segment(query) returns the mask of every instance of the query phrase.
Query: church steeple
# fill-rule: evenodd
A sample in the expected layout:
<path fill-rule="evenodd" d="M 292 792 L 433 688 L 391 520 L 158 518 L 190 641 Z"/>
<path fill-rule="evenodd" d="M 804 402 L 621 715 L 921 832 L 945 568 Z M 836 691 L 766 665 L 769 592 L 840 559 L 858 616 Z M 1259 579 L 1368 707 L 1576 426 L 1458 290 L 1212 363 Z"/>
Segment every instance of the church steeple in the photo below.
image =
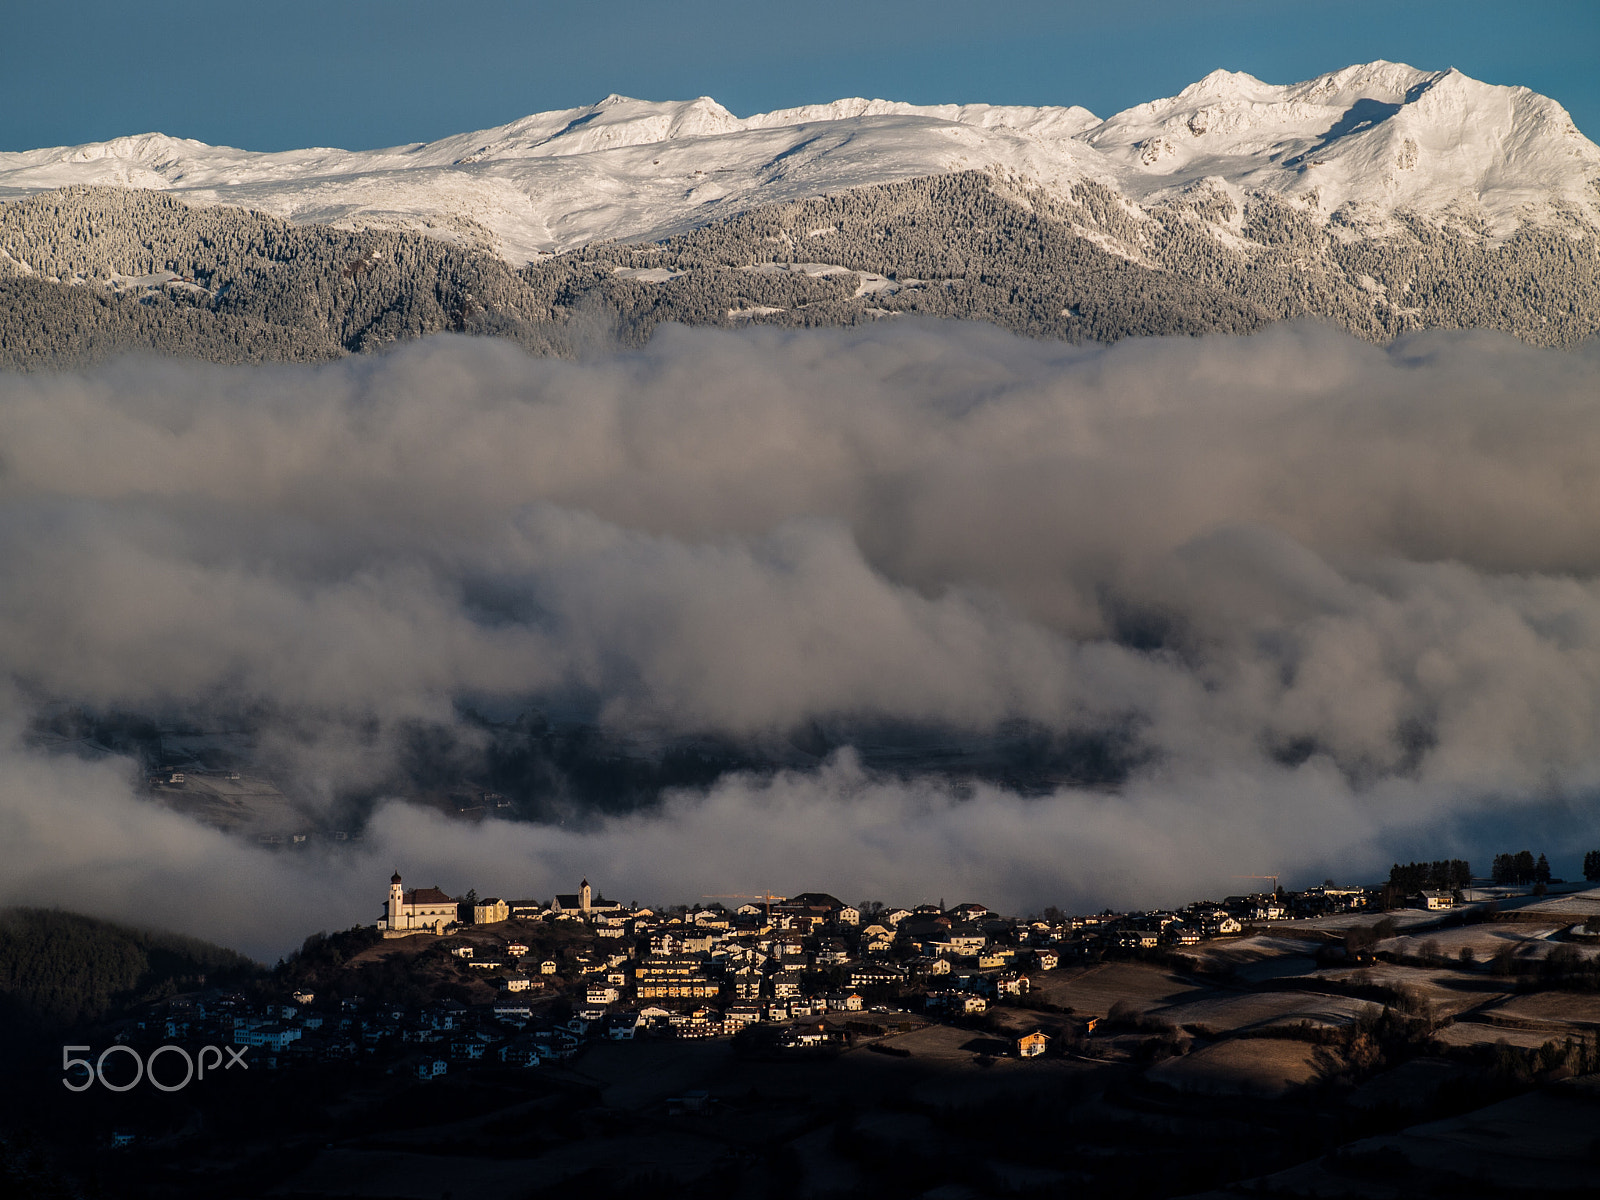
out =
<path fill-rule="evenodd" d="M 579 891 L 579 911 L 586 914 L 591 910 L 592 894 L 592 888 L 585 877 L 580 884 Z"/>

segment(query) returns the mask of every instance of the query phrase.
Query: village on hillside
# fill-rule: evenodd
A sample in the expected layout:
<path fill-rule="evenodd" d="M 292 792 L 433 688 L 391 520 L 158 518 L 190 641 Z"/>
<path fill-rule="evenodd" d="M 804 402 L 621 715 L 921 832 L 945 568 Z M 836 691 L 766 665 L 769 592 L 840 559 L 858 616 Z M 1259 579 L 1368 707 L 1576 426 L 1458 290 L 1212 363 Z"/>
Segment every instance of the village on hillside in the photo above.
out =
<path fill-rule="evenodd" d="M 406 1068 L 426 1080 L 486 1059 L 527 1068 L 573 1058 L 587 1042 L 661 1036 L 692 1040 L 763 1028 L 771 1051 L 835 1049 L 952 1020 L 969 1024 L 976 1018 L 1005 1038 L 985 1049 L 1023 1058 L 1078 1051 L 1107 1038 L 1150 998 L 1126 996 L 1120 1008 L 1080 981 L 1154 964 L 1235 985 L 1265 970 L 1276 981 L 1306 968 L 1316 1004 L 1285 990 L 1262 1011 L 1269 1025 L 1307 1018 L 1318 1025 L 1353 1020 L 1362 1002 L 1402 1000 L 1390 965 L 1454 970 L 1510 980 L 1532 971 L 1600 966 L 1600 893 L 1550 881 L 1548 867 L 1525 853 L 1526 865 L 1502 855 L 1494 880 L 1475 881 L 1460 860 L 1397 866 L 1380 887 L 1317 886 L 1294 892 L 1273 888 L 1167 911 L 1009 917 L 976 902 L 896 908 L 873 902 L 850 905 L 827 893 L 709 897 L 709 905 L 658 910 L 624 905 L 597 893 L 588 881 L 547 901 L 450 896 L 436 887 L 408 889 L 396 871 L 382 915 L 371 926 L 335 938 L 360 943 L 352 954 L 319 934 L 278 973 L 299 982 L 289 994 L 250 1006 L 239 996 L 174 1002 L 164 1032 L 177 1037 L 222 1019 L 230 1042 L 256 1048 L 265 1067 L 372 1054 L 384 1042 L 407 1047 Z M 352 991 L 364 979 L 386 979 L 374 996 Z M 1485 1013 L 1475 1014 L 1491 1030 L 1513 1028 Z M 328 971 L 330 951 L 342 970 Z"/>
<path fill-rule="evenodd" d="M 170 996 L 116 1027 L 115 1040 L 131 1047 L 228 1043 L 248 1053 L 251 1080 L 275 1080 L 275 1122 L 300 1105 L 314 1124 L 293 1194 L 371 1195 L 526 1194 L 527 1173 L 507 1174 L 506 1137 L 547 1185 L 579 1180 L 606 1196 L 645 1169 L 682 1183 L 777 1170 L 774 1146 L 805 1145 L 798 1197 L 965 1172 L 963 1153 L 1031 1180 L 1128 1185 L 1119 1195 L 1175 1195 L 1173 1179 L 1207 1183 L 1285 1170 L 1290 1194 L 1363 1194 L 1315 1190 L 1324 1175 L 1367 1180 L 1380 1158 L 1395 1179 L 1462 1170 L 1512 1184 L 1526 1167 L 1482 1123 L 1535 1123 L 1554 1140 L 1539 1168 L 1557 1186 L 1588 1180 L 1597 1092 L 1549 1092 L 1600 1073 L 1600 880 L 1564 884 L 1534 855 L 1502 855 L 1486 880 L 1457 860 L 1396 865 L 1384 886 L 1264 889 L 1168 911 L 1008 916 L 977 902 L 909 907 L 843 902 L 827 892 L 703 898 L 703 905 L 654 909 L 617 904 L 588 883 L 546 900 L 458 897 L 393 876 L 383 913 L 370 925 L 312 937 L 257 986 Z M 976 1113 L 1023 1132 L 1051 1113 L 1049 1138 L 977 1139 Z M 134 1148 L 169 1144 L 122 1115 L 118 1127 Z M 1443 1118 L 1450 1136 L 1412 1137 L 1408 1125 Z M 577 1147 L 605 1145 L 605 1170 Z M 806 1131 L 833 1128 L 826 1145 Z"/>

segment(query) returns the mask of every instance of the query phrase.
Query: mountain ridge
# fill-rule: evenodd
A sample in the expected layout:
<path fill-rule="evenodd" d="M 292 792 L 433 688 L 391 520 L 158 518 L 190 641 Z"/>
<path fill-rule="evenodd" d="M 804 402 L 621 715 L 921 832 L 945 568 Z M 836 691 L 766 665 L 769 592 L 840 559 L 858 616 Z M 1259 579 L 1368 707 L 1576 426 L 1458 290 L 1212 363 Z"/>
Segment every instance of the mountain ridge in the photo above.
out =
<path fill-rule="evenodd" d="M 1561 210 L 1600 230 L 1600 148 L 1583 136 L 1559 103 L 1524 88 L 1480 83 L 1452 69 L 1433 72 L 1379 59 L 1282 86 L 1243 73 L 1216 70 L 1173 96 L 1145 102 L 1103 119 L 1078 106 L 915 105 L 857 97 L 738 117 L 708 96 L 680 102 L 647 102 L 613 94 L 593 105 L 531 114 L 501 126 L 366 152 L 316 148 L 259 154 L 151 133 L 81 145 L 0 154 L 0 197 L 18 198 L 73 184 L 170 190 L 192 203 L 245 207 L 293 221 L 349 228 L 408 228 L 496 254 L 515 266 L 599 240 L 657 240 L 766 203 L 794 201 L 857 187 L 975 169 L 1017 178 L 1062 197 L 1084 181 L 1107 187 L 1145 208 L 1202 185 L 1240 199 L 1268 192 L 1295 201 L 1322 224 L 1355 213 L 1369 230 L 1386 231 L 1403 211 L 1476 224 L 1496 240 Z"/>
<path fill-rule="evenodd" d="M 413 232 L 340 230 L 227 207 L 191 207 L 167 191 L 77 187 L 0 205 L 0 369 L 69 369 L 130 351 L 225 362 L 321 361 L 443 331 L 508 338 L 534 354 L 574 355 L 598 343 L 641 346 L 659 324 L 838 327 L 910 315 L 986 322 L 1028 336 L 1106 342 L 1137 336 L 1251 332 L 1283 319 L 1318 319 L 1379 343 L 1426 328 L 1496 328 L 1536 345 L 1575 346 L 1600 328 L 1600 236 L 1529 225 L 1500 244 L 1414 219 L 1389 239 L 1342 239 L 1287 201 L 1268 195 L 1240 205 L 1207 189 L 1141 211 L 1107 188 L 1085 183 L 1065 200 L 1019 182 L 971 171 L 858 188 L 804 200 L 765 205 L 651 244 L 598 242 L 514 271 L 498 258 Z M 1213 235 L 1220 220 L 1240 229 L 1232 246 Z"/>
<path fill-rule="evenodd" d="M 319 361 L 441 331 L 508 337 L 536 354 L 575 354 L 597 334 L 637 345 L 659 324 L 838 326 L 902 315 L 985 321 L 1029 336 L 1104 341 L 1133 336 L 1249 332 L 1281 319 L 1320 319 L 1376 342 L 1424 328 L 1490 328 L 1542 345 L 1573 347 L 1600 329 L 1600 149 L 1581 135 L 1558 103 L 1529 91 L 1378 60 L 1286 86 L 1218 70 L 1177 94 L 1101 119 L 1084 109 L 905 104 L 857 98 L 739 118 L 709 98 L 661 104 L 618 96 L 428 143 L 355 153 L 325 148 L 260 155 L 152 134 L 0 156 L 0 368 L 62 368 L 138 350 L 232 362 Z"/>

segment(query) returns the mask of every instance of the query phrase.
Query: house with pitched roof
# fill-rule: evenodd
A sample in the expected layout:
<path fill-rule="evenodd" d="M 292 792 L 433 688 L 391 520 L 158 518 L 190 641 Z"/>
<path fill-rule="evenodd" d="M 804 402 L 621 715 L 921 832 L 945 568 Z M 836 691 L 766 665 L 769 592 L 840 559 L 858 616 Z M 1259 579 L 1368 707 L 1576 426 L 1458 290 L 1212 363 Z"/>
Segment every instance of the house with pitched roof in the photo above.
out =
<path fill-rule="evenodd" d="M 1018 1038 L 1016 1044 L 1016 1050 L 1019 1057 L 1034 1057 L 1041 1056 L 1046 1053 L 1050 1038 L 1040 1030 L 1035 1030 Z"/>

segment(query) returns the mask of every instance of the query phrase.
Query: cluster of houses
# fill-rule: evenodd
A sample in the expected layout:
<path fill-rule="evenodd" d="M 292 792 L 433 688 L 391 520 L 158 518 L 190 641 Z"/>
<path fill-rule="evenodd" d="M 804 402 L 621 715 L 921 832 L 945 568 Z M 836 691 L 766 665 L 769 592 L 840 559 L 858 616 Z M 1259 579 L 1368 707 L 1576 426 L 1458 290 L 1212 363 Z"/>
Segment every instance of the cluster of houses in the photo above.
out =
<path fill-rule="evenodd" d="M 233 1046 L 247 1069 L 282 1070 L 313 1063 L 381 1061 L 394 1073 L 427 1080 L 473 1066 L 535 1067 L 572 1058 L 593 1040 L 630 1041 L 643 1037 L 710 1038 L 738 1032 L 741 1025 L 728 1014 L 702 1006 L 670 1008 L 649 1005 L 623 1009 L 585 1006 L 559 1018 L 536 1015 L 535 1006 L 513 999 L 483 1006 L 441 1000 L 419 1008 L 365 1004 L 353 998 L 319 1006 L 313 993 L 301 992 L 289 1003 L 252 1001 L 240 993 L 215 990 L 166 1000 L 147 1016 L 122 1022 L 114 1040 L 134 1047 L 179 1046 Z M 889 1026 L 851 1022 L 847 1028 L 816 1021 L 783 1030 L 774 1043 L 779 1050 L 799 1051 L 835 1047 L 859 1032 L 870 1035 L 914 1027 L 907 1013 Z M 1047 1041 L 1039 1034 L 1020 1053 L 1040 1053 Z"/>
<path fill-rule="evenodd" d="M 483 969 L 509 997 L 537 993 L 550 985 L 576 983 L 586 1006 L 723 1002 L 722 1024 L 808 1017 L 831 1011 L 860 1011 L 865 996 L 904 992 L 915 983 L 927 1007 L 982 1011 L 984 999 L 1026 994 L 1026 968 L 1050 970 L 1061 962 L 1052 945 L 1068 930 L 1048 922 L 1018 923 L 977 904 L 860 910 L 822 892 L 770 898 L 731 909 L 718 906 L 674 913 L 630 908 L 596 895 L 586 879 L 575 893 L 544 903 L 491 899 L 449 907 L 451 901 L 435 888 L 406 892 L 397 873 L 379 929 L 388 937 L 428 933 L 447 937 L 447 946 L 471 968 Z M 527 944 L 517 938 L 518 921 L 574 922 L 591 937 L 590 948 L 568 961 L 530 958 Z"/>
<path fill-rule="evenodd" d="M 307 990 L 271 1003 L 221 991 L 177 998 L 120 1031 L 118 1040 L 228 1045 L 244 1049 L 259 1067 L 378 1058 L 392 1069 L 426 1080 L 472 1064 L 528 1067 L 569 1059 L 594 1040 L 630 1041 L 641 1037 L 712 1038 L 763 1025 L 777 1050 L 800 1053 L 830 1048 L 851 1037 L 880 1037 L 935 1021 L 977 1016 L 992 1004 L 1022 1001 L 1038 974 L 1109 952 L 1177 947 L 1244 934 L 1248 925 L 1366 907 L 1376 893 L 1330 885 L 1287 896 L 1279 891 L 1191 905 L 1182 910 L 1019 919 L 998 914 L 977 903 L 908 907 L 851 906 L 824 892 L 762 897 L 750 903 L 660 912 L 607 901 L 588 884 L 548 901 L 454 900 L 437 888 L 406 889 L 397 871 L 378 928 L 385 937 L 426 936 L 493 987 L 493 1002 L 439 1001 L 411 1008 L 316 996 Z M 1030 1058 L 1046 1052 L 1048 1038 L 1035 1031 L 1015 1040 L 1015 1054 Z M 540 932 L 546 924 L 562 928 L 559 951 Z"/>
<path fill-rule="evenodd" d="M 1198 901 L 1178 911 L 1158 911 L 1134 914 L 1110 914 L 1072 919 L 1076 929 L 1098 929 L 1102 937 L 1121 949 L 1145 949 L 1191 946 L 1210 939 L 1243 936 L 1247 926 L 1268 922 L 1304 919 L 1364 909 L 1376 902 L 1377 890 L 1328 884 L 1285 895 L 1282 891 L 1229 898 L 1222 902 Z"/>
<path fill-rule="evenodd" d="M 783 1044 L 805 1049 L 834 1037 L 816 1018 L 840 1012 L 855 1029 L 885 1032 L 918 1012 L 931 1019 L 980 1015 L 993 1003 L 1025 998 L 1033 975 L 1113 950 L 1159 949 L 1242 935 L 1251 924 L 1365 907 L 1373 896 L 1363 889 L 1326 886 L 1287 896 L 1279 891 L 1193 904 L 1183 910 L 1026 919 L 1002 916 L 977 903 L 907 907 L 853 906 L 821 892 L 752 898 L 748 903 L 661 912 L 608 901 L 584 879 L 575 892 L 542 900 L 455 899 L 436 888 L 407 890 L 397 871 L 378 928 L 386 938 L 432 935 L 472 973 L 481 972 L 502 998 L 486 1014 L 501 1034 L 493 1053 L 522 1067 L 569 1056 L 588 1038 L 627 1040 L 648 1034 L 688 1038 L 724 1036 L 761 1023 L 793 1025 Z M 440 1072 L 456 1059 L 476 1060 L 487 1030 L 459 1028 L 470 1016 L 458 1014 L 443 1028 L 437 1012 L 402 1033 L 415 1039 L 448 1041 L 452 1052 L 430 1061 Z M 552 923 L 581 934 L 560 952 L 535 953 L 531 922 Z M 539 1019 L 558 995 L 571 1015 L 556 1023 Z M 1035 1055 L 1044 1045 L 1036 1039 L 1016 1052 Z"/>

